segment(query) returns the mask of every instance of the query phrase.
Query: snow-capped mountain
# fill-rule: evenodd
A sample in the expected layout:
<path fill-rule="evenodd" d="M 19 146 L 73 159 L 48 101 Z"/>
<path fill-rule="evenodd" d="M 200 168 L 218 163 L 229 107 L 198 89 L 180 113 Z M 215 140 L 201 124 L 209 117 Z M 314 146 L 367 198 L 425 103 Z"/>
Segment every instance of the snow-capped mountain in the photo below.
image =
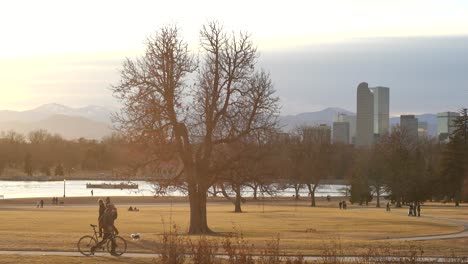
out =
<path fill-rule="evenodd" d="M 84 117 L 92 120 L 106 123 L 110 123 L 110 116 L 113 111 L 105 107 L 98 106 L 92 105 L 84 107 L 78 108 L 74 108 L 59 104 L 55 103 L 51 103 L 49 104 L 45 104 L 33 109 L 24 111 L 20 111 L 0 110 L 0 122 L 16 121 L 25 122 L 34 122 L 42 120 L 50 117 L 54 115 L 76 116 L 80 117 Z"/>
<path fill-rule="evenodd" d="M 99 139 L 112 133 L 110 116 L 113 111 L 108 108 L 94 105 L 78 108 L 69 107 L 61 104 L 52 103 L 46 104 L 30 110 L 22 111 L 0 110 L 0 131 L 4 131 L 13 130 L 23 134 L 27 134 L 31 131 L 40 129 L 44 129 L 51 133 L 57 133 L 68 139 L 73 139 L 81 137 L 92 139 Z"/>

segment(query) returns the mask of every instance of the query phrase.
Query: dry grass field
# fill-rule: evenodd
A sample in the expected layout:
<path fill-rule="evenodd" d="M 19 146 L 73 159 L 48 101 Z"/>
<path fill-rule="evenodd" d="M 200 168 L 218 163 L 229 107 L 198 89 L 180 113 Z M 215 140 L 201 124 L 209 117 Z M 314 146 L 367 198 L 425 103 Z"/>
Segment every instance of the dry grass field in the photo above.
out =
<path fill-rule="evenodd" d="M 157 263 L 155 259 L 149 258 L 132 258 L 122 257 L 118 258 L 114 257 L 94 257 L 90 258 L 78 257 L 56 256 L 34 256 L 12 255 L 0 255 L 0 264 L 16 264 L 20 263 L 37 264 L 41 264 L 45 263 L 52 264 L 100 264 L 104 263 L 109 264 L 122 264 L 126 263 L 141 264 L 153 264 Z"/>
<path fill-rule="evenodd" d="M 398 251 L 405 251 L 412 247 L 422 247 L 425 255 L 449 255 L 468 256 L 467 245 L 468 239 L 440 240 L 406 243 L 408 242 L 385 241 L 386 238 L 406 237 L 424 235 L 454 233 L 464 229 L 460 226 L 433 218 L 405 217 L 406 209 L 393 209 L 390 213 L 381 208 L 360 208 L 351 206 L 348 210 L 339 210 L 331 203 L 322 202 L 318 208 L 310 208 L 307 201 L 293 202 L 285 201 L 272 203 L 248 203 L 243 206 L 244 213 L 238 214 L 232 212 L 233 206 L 227 203 L 210 203 L 208 207 L 209 213 L 209 225 L 218 234 L 209 238 L 222 240 L 225 236 L 234 232 L 243 234 L 244 238 L 260 250 L 264 249 L 267 242 L 279 237 L 282 251 L 292 254 L 297 253 L 309 255 L 321 254 L 325 248 L 333 247 L 343 254 L 363 254 L 373 247 L 383 247 Z M 0 205 L 0 250 L 57 250 L 72 251 L 76 250 L 76 242 L 82 236 L 91 232 L 90 223 L 96 223 L 97 213 L 97 206 L 89 205 L 47 206 L 41 209 L 29 205 Z M 119 210 L 119 216 L 116 223 L 121 233 L 129 242 L 129 252 L 158 252 L 162 235 L 171 228 L 171 223 L 175 223 L 183 234 L 188 229 L 188 205 L 176 202 L 172 206 L 166 203 L 157 203 L 141 205 L 139 212 L 127 212 L 128 205 L 119 205 L 117 198 L 115 202 Z M 466 219 L 468 207 L 461 208 L 423 209 L 424 213 L 437 217 Z M 139 232 L 142 238 L 137 241 L 131 241 L 129 234 Z M 190 239 L 198 239 L 196 235 Z"/>

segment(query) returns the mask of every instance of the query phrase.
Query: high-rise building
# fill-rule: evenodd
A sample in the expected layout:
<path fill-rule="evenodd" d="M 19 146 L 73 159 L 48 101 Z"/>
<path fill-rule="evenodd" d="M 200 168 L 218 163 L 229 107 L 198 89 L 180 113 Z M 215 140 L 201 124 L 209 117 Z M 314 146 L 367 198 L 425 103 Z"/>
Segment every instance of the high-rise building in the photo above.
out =
<path fill-rule="evenodd" d="M 418 137 L 420 138 L 424 138 L 428 137 L 428 123 L 423 121 L 422 122 L 418 122 Z"/>
<path fill-rule="evenodd" d="M 374 95 L 367 85 L 369 83 L 363 82 L 358 85 L 357 90 L 357 105 L 356 128 L 356 142 L 355 142 L 357 146 L 369 146 L 373 144 L 374 140 Z"/>
<path fill-rule="evenodd" d="M 389 92 L 389 88 L 385 87 L 376 87 L 369 89 L 373 92 L 374 102 L 374 134 L 381 136 L 389 132 Z"/>
<path fill-rule="evenodd" d="M 349 144 L 355 144 L 356 132 L 356 116 L 352 115 L 348 115 L 344 113 L 339 113 L 337 117 L 336 122 L 345 122 L 349 123 Z"/>
<path fill-rule="evenodd" d="M 331 142 L 331 127 L 325 124 L 321 124 L 318 126 L 310 127 L 305 129 L 303 132 L 303 139 L 304 143 L 323 144 L 330 144 Z"/>
<path fill-rule="evenodd" d="M 348 122 L 333 122 L 333 143 L 340 143 L 349 144 L 350 142 L 350 123 Z"/>
<path fill-rule="evenodd" d="M 459 115 L 459 113 L 455 112 L 443 112 L 437 114 L 438 124 L 438 136 L 439 140 L 444 142 L 448 142 L 450 138 L 450 134 L 451 136 L 455 130 L 454 122 Z"/>
<path fill-rule="evenodd" d="M 418 139 L 418 119 L 413 115 L 401 115 L 400 118 L 400 127 L 404 134 L 408 136 L 410 138 L 414 140 Z"/>

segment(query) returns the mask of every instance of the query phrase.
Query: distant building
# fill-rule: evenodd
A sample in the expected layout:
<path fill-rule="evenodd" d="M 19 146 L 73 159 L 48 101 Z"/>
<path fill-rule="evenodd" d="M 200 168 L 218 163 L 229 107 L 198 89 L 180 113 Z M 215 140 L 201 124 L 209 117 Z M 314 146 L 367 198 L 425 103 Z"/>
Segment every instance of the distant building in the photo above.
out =
<path fill-rule="evenodd" d="M 348 122 L 333 122 L 333 143 L 340 143 L 349 144 L 350 142 L 350 123 Z"/>
<path fill-rule="evenodd" d="M 364 82 L 359 84 L 357 88 L 357 105 L 356 128 L 356 142 L 355 142 L 357 146 L 369 146 L 373 144 L 374 138 L 374 95 L 369 88 L 367 83 Z"/>
<path fill-rule="evenodd" d="M 413 115 L 401 115 L 400 118 L 400 127 L 403 132 L 404 133 L 409 137 L 413 139 L 418 139 L 418 119 Z"/>
<path fill-rule="evenodd" d="M 455 112 L 443 112 L 437 114 L 438 126 L 437 132 L 438 134 L 439 141 L 444 142 L 448 142 L 451 135 L 452 135 L 455 130 L 454 122 L 459 115 L 459 113 Z"/>
<path fill-rule="evenodd" d="M 429 133 L 428 135 L 428 123 L 426 122 L 418 122 L 418 137 L 420 138 L 424 138 L 428 137 Z"/>
<path fill-rule="evenodd" d="M 331 127 L 325 124 L 321 124 L 318 126 L 310 127 L 305 129 L 303 132 L 303 142 L 305 143 L 322 144 L 330 144 L 331 142 Z"/>
<path fill-rule="evenodd" d="M 385 87 L 376 87 L 369 89 L 373 92 L 374 104 L 374 134 L 381 136 L 385 134 L 389 133 L 390 122 L 389 121 L 389 88 Z"/>
<path fill-rule="evenodd" d="M 356 132 L 356 116 L 352 115 L 348 115 L 343 113 L 339 113 L 337 118 L 336 121 L 337 122 L 345 122 L 349 123 L 349 144 L 355 144 Z"/>

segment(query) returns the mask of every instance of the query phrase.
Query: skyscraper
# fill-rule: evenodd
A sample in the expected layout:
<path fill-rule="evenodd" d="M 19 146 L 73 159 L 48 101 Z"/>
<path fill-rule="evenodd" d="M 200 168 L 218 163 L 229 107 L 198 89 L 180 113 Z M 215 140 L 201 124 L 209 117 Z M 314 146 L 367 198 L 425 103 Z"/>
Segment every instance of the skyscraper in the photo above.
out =
<path fill-rule="evenodd" d="M 356 142 L 355 142 L 357 146 L 369 146 L 373 144 L 374 138 L 374 95 L 367 85 L 369 83 L 363 82 L 358 85 L 357 90 L 357 105 L 356 128 Z"/>
<path fill-rule="evenodd" d="M 349 123 L 349 144 L 355 144 L 356 132 L 356 116 L 352 115 L 348 115 L 344 113 L 339 113 L 337 117 L 336 122 L 345 122 Z"/>
<path fill-rule="evenodd" d="M 389 132 L 389 88 L 385 87 L 379 87 L 371 88 L 369 89 L 373 92 L 374 100 L 374 133 L 380 136 Z"/>
<path fill-rule="evenodd" d="M 428 123 L 424 121 L 420 121 L 422 122 L 418 122 L 418 137 L 420 138 L 424 138 L 428 137 Z"/>
<path fill-rule="evenodd" d="M 447 142 L 449 141 L 449 138 L 455 130 L 454 123 L 455 119 L 459 116 L 459 113 L 455 112 L 443 112 L 437 114 L 438 124 L 438 137 L 440 141 Z"/>
<path fill-rule="evenodd" d="M 348 122 L 333 122 L 333 143 L 340 143 L 349 144 L 350 142 L 350 123 Z"/>
<path fill-rule="evenodd" d="M 404 134 L 413 140 L 417 140 L 418 138 L 418 119 L 413 115 L 401 115 L 400 118 L 400 127 Z"/>

